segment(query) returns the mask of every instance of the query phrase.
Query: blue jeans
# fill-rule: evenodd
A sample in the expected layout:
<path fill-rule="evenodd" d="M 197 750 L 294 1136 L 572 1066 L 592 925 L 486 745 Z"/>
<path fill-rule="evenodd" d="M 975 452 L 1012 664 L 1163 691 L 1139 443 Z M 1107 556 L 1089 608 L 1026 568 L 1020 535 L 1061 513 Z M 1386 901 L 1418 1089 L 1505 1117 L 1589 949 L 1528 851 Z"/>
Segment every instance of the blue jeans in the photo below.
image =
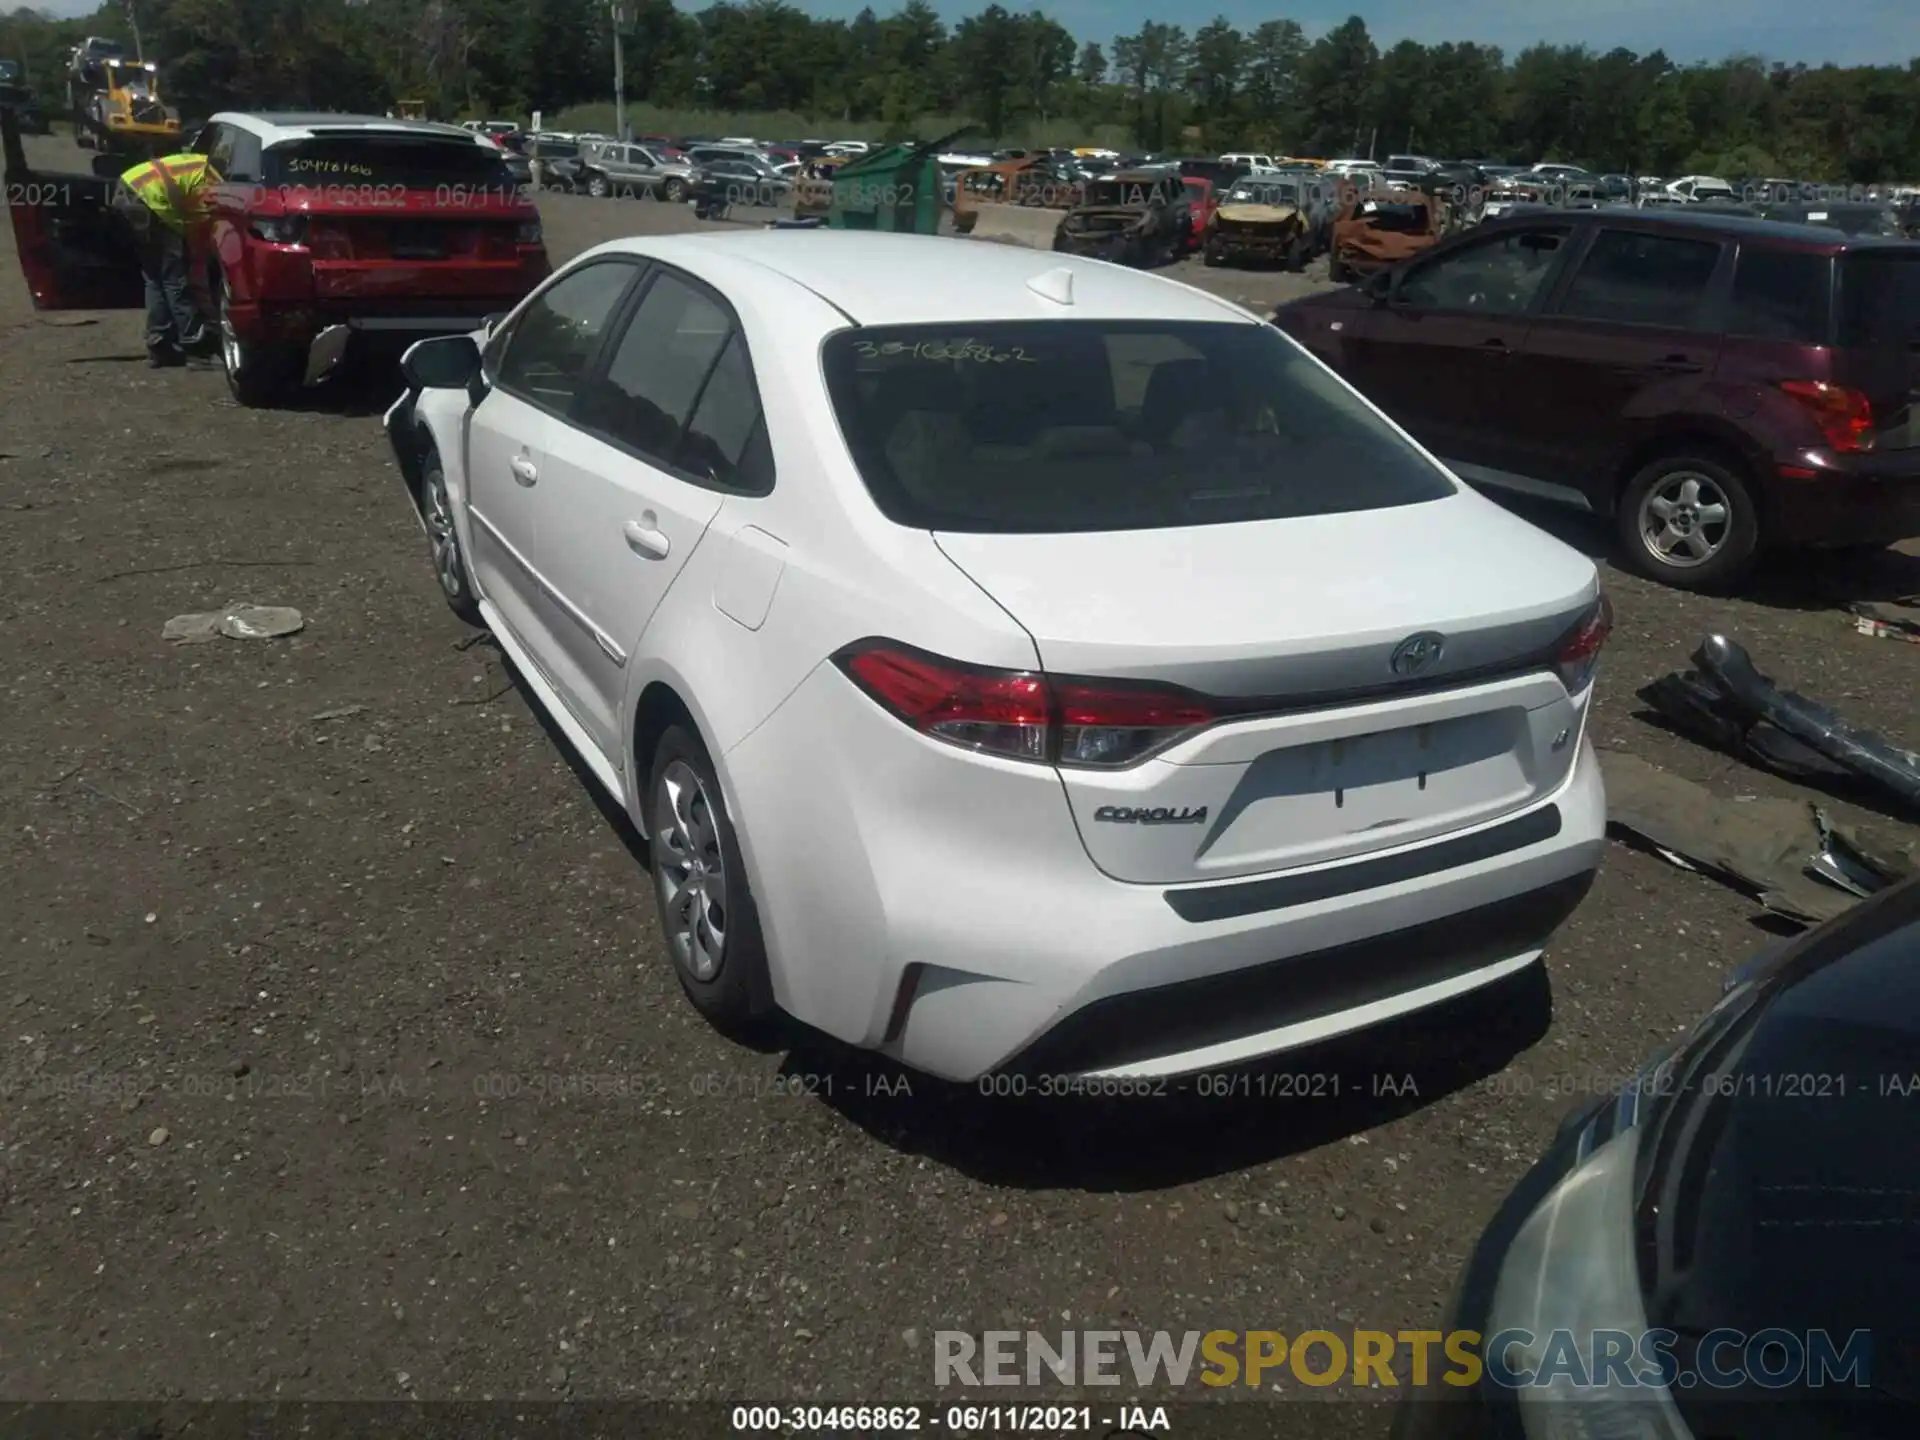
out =
<path fill-rule="evenodd" d="M 204 339 L 204 329 L 188 292 L 188 268 L 184 236 L 155 222 L 139 248 L 144 284 L 147 324 L 146 345 L 150 352 L 169 352 L 198 346 Z"/>

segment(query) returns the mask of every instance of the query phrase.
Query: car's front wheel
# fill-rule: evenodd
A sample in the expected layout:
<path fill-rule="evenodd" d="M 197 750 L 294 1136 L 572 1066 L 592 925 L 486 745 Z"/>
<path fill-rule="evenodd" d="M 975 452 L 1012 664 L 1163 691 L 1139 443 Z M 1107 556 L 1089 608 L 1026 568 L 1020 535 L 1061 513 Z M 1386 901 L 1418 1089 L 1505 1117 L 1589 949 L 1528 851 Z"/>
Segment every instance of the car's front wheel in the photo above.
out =
<path fill-rule="evenodd" d="M 462 621 L 477 625 L 483 622 L 454 520 L 454 508 L 446 482 L 443 464 L 435 446 L 428 439 L 423 458 L 421 488 L 422 514 L 428 534 L 435 573 L 448 605 Z"/>
<path fill-rule="evenodd" d="M 677 724 L 667 729 L 655 750 L 646 796 L 651 858 L 663 942 L 680 983 L 695 1007 L 722 1032 L 740 1032 L 773 1009 L 765 948 L 740 849 L 709 756 L 697 736 Z"/>
<path fill-rule="evenodd" d="M 1726 459 L 1708 453 L 1675 453 L 1653 459 L 1627 482 L 1615 518 L 1625 561 L 1641 574 L 1676 588 L 1712 592 L 1730 587 L 1747 573 L 1759 552 L 1761 535 L 1759 507 L 1748 480 Z"/>
<path fill-rule="evenodd" d="M 686 199 L 688 187 L 686 181 L 679 177 L 668 177 L 660 189 L 661 197 L 669 203 L 681 203 Z"/>

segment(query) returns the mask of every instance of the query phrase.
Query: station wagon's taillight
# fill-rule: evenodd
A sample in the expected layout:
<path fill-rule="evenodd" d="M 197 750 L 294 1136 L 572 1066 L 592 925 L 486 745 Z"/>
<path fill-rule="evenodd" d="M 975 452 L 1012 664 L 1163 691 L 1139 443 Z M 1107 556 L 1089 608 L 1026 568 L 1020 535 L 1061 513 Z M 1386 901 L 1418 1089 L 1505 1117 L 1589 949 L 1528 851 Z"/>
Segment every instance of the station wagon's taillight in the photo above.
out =
<path fill-rule="evenodd" d="M 1554 667 L 1570 695 L 1576 695 L 1590 683 L 1613 624 L 1613 609 L 1607 596 L 1603 592 L 1577 626 L 1562 643 L 1556 655 Z"/>
<path fill-rule="evenodd" d="M 1218 713 L 1204 698 L 1182 690 L 1130 682 L 1059 678 L 1040 673 L 970 666 L 890 642 L 876 641 L 855 646 L 835 657 L 836 665 L 868 695 L 897 718 L 929 736 L 963 748 L 1020 760 L 1087 768 L 1115 768 L 1128 765 L 1213 722 Z"/>
<path fill-rule="evenodd" d="M 1861 391 L 1818 380 L 1788 380 L 1779 382 L 1778 388 L 1810 412 L 1831 449 L 1843 453 L 1858 453 L 1873 449 L 1875 427 L 1870 398 Z"/>

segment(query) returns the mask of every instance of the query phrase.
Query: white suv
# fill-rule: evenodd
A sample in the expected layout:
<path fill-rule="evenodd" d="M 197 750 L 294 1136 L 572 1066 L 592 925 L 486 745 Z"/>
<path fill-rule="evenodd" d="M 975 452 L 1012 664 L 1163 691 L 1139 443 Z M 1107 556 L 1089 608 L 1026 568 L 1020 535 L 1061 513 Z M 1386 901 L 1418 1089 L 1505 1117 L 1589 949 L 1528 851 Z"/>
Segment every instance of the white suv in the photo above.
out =
<path fill-rule="evenodd" d="M 624 238 L 581 256 L 488 334 L 415 346 L 388 426 L 449 602 L 490 629 L 596 779 L 650 839 L 666 955 L 696 1006 L 726 1027 L 778 1006 L 827 1033 L 959 1081 L 1006 1069 L 1138 1083 L 1252 1059 L 1431 1005 L 1529 967 L 1588 886 L 1602 854 L 1606 801 L 1586 727 L 1608 611 L 1592 561 L 1469 489 L 1296 342 L 1235 304 L 1115 265 L 956 240 L 820 229 Z"/>

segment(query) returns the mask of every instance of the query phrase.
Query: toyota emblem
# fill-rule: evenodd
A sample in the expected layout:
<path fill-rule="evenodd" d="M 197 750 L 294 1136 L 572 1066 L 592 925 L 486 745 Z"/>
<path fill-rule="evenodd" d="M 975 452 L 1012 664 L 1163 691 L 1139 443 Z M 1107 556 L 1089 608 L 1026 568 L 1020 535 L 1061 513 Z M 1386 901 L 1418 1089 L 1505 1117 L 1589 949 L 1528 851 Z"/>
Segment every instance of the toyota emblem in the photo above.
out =
<path fill-rule="evenodd" d="M 1445 637 L 1435 632 L 1422 632 L 1406 638 L 1395 647 L 1390 659 L 1390 667 L 1394 674 L 1404 677 L 1412 677 L 1426 672 L 1441 659 L 1445 644 Z"/>

